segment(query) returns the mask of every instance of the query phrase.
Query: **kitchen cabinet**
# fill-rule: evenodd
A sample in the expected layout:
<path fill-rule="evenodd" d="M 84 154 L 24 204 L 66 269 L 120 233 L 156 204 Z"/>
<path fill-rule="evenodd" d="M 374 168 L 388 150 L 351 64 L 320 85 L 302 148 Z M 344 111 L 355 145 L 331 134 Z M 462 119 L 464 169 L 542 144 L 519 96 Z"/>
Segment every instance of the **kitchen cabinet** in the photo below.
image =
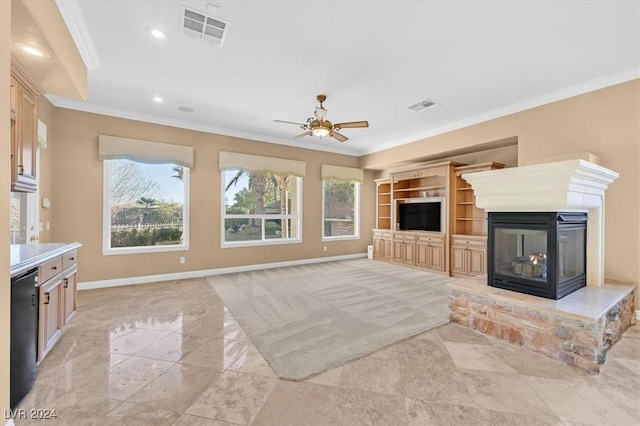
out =
<path fill-rule="evenodd" d="M 17 61 L 12 56 L 11 61 L 11 80 L 10 95 L 11 117 L 11 190 L 17 192 L 35 192 L 37 188 L 36 172 L 38 106 L 38 99 L 41 92 L 38 85 L 32 80 Z"/>
<path fill-rule="evenodd" d="M 451 275 L 459 278 L 482 275 L 486 274 L 486 237 L 462 235 L 455 235 L 452 237 L 451 252 Z"/>
<path fill-rule="evenodd" d="M 38 274 L 40 279 L 39 296 L 40 303 L 39 314 L 38 362 L 42 361 L 57 342 L 62 337 L 65 327 L 77 310 L 77 250 L 71 250 L 40 264 Z"/>

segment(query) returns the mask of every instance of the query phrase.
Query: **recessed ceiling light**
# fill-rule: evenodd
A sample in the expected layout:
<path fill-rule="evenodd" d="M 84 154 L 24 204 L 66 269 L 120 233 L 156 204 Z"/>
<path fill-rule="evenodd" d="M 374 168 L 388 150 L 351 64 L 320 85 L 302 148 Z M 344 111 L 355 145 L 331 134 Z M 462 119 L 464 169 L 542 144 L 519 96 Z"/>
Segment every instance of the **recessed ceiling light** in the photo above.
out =
<path fill-rule="evenodd" d="M 19 43 L 15 43 L 15 46 L 25 52 L 33 56 L 41 58 L 49 59 L 51 56 L 47 51 L 39 47 L 30 44 L 18 42 Z"/>
<path fill-rule="evenodd" d="M 150 34 L 156 38 L 160 39 L 164 39 L 166 37 L 165 33 L 161 30 L 155 27 L 148 27 L 147 30 Z"/>
<path fill-rule="evenodd" d="M 151 98 L 153 99 L 152 100 L 156 103 L 163 103 L 164 101 L 165 100 L 161 97 L 159 96 L 155 96 Z"/>
<path fill-rule="evenodd" d="M 182 106 L 178 107 L 179 110 L 187 113 L 191 113 L 195 111 L 193 108 L 185 106 Z"/>

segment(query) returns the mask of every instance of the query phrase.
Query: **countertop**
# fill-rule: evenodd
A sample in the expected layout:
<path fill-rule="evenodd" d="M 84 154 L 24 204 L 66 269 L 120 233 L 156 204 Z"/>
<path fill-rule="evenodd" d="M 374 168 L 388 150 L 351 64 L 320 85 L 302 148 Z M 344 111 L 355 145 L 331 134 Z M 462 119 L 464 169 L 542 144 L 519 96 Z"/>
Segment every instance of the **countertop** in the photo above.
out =
<path fill-rule="evenodd" d="M 80 247 L 80 243 L 75 242 L 73 243 L 49 243 L 19 244 L 10 246 L 10 274 L 12 277 L 39 266 L 39 265 L 65 253 Z"/>

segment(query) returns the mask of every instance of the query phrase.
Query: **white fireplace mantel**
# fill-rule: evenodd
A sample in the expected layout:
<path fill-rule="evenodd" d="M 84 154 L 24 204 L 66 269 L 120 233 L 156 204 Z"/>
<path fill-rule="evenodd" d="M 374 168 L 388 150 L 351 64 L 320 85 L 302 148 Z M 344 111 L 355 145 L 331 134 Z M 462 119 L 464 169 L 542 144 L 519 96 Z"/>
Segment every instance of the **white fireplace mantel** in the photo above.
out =
<path fill-rule="evenodd" d="M 587 286 L 601 286 L 604 282 L 604 193 L 608 186 L 619 177 L 618 173 L 584 160 L 576 159 L 528 166 L 462 174 L 462 178 L 469 182 L 474 191 L 477 206 L 489 212 L 547 212 L 576 211 L 587 212 L 589 217 L 587 228 Z"/>

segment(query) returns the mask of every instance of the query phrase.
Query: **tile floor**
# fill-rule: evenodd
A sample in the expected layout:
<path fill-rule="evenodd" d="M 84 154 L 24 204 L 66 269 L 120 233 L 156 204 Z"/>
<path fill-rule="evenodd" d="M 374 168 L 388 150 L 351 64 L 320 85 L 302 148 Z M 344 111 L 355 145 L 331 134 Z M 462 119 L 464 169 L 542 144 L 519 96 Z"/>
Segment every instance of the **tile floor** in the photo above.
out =
<path fill-rule="evenodd" d="M 36 385 L 19 408 L 56 410 L 57 418 L 41 424 L 92 425 L 128 424 L 135 425 L 349 425 L 640 425 L 640 325 L 633 326 L 612 349 L 600 375 L 590 375 L 568 365 L 453 324 L 442 326 L 302 382 L 279 380 L 204 278 L 79 292 L 79 310 L 60 341 L 41 365 Z M 16 419 L 17 426 L 34 422 Z"/>

